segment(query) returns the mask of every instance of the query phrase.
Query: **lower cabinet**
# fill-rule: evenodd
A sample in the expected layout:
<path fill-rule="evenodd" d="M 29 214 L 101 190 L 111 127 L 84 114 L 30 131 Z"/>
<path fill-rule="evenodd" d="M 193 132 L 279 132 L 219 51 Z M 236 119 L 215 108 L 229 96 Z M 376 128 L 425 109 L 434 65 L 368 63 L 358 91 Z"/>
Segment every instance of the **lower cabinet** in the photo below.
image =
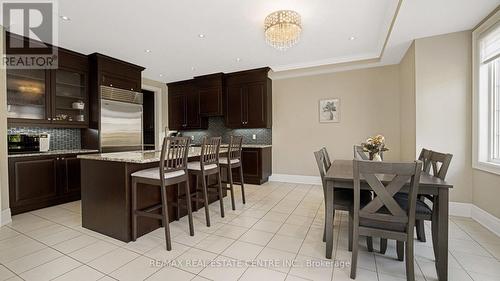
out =
<path fill-rule="evenodd" d="M 242 159 L 243 171 L 244 183 L 260 185 L 268 181 L 269 177 L 272 173 L 272 147 L 255 148 L 245 147 L 242 150 Z M 233 173 L 234 180 L 239 181 L 239 173 L 235 170 Z"/>
<path fill-rule="evenodd" d="M 12 214 L 17 214 L 37 209 L 55 205 L 80 199 L 80 160 L 76 158 L 76 155 L 49 155 L 47 156 L 19 157 L 9 158 L 8 166 L 9 172 L 9 194 L 10 206 Z"/>

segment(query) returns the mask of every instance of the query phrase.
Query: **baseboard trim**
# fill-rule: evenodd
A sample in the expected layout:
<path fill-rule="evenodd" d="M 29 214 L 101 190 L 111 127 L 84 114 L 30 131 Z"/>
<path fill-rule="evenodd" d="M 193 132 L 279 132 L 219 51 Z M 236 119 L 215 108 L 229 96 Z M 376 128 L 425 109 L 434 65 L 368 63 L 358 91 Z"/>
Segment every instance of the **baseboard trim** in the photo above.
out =
<path fill-rule="evenodd" d="M 273 174 L 269 177 L 269 181 L 278 182 L 294 183 L 303 184 L 317 184 L 321 185 L 321 178 L 316 176 L 293 175 L 287 174 Z"/>
<path fill-rule="evenodd" d="M 473 219 L 494 233 L 498 236 L 500 236 L 500 219 L 482 209 L 477 206 L 471 204 L 471 218 Z"/>
<path fill-rule="evenodd" d="M 500 219 L 485 211 L 473 204 L 469 203 L 454 202 L 450 202 L 449 207 L 449 215 L 452 216 L 471 218 L 479 223 L 483 226 L 488 229 L 494 233 L 498 236 L 500 236 Z M 304 184 L 314 184 L 321 185 L 321 181 L 320 177 L 312 176 L 293 175 L 285 174 L 273 174 L 269 179 L 270 181 L 279 182 L 293 183 Z"/>
<path fill-rule="evenodd" d="M 11 222 L 12 222 L 11 215 L 11 211 L 9 207 L 8 209 L 2 210 L 0 216 L 0 226 L 2 226 L 7 224 Z"/>
<path fill-rule="evenodd" d="M 454 216 L 462 217 L 471 218 L 472 210 L 472 204 L 468 203 L 454 202 L 450 202 L 449 205 L 449 215 Z"/>

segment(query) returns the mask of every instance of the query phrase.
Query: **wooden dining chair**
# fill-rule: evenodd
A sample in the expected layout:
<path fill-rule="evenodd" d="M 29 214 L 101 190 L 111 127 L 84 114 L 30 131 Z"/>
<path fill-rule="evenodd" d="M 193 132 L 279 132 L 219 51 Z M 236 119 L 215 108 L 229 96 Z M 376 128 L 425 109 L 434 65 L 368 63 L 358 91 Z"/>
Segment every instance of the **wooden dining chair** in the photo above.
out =
<path fill-rule="evenodd" d="M 419 160 L 423 162 L 423 171 L 429 173 L 438 178 L 445 180 L 453 155 L 429 150 L 424 148 L 420 153 Z M 422 242 L 426 242 L 425 227 L 424 220 L 431 220 L 433 217 L 427 216 L 421 219 L 417 215 L 416 227 L 417 239 Z M 426 198 L 433 202 L 434 201 L 432 196 L 423 196 L 419 196 L 419 200 L 425 204 L 425 200 Z"/>
<path fill-rule="evenodd" d="M 351 269 L 350 277 L 355 280 L 356 276 L 358 253 L 358 241 L 360 235 L 378 237 L 397 240 L 399 245 L 405 245 L 406 261 L 406 276 L 408 281 L 415 281 L 414 270 L 414 243 L 413 239 L 417 197 L 419 180 L 422 169 L 422 162 L 418 161 L 407 163 L 375 162 L 355 159 L 353 163 L 354 188 L 353 225 L 353 243 Z M 360 200 L 361 192 L 361 179 L 363 178 L 376 195 L 370 203 L 363 205 Z M 408 205 L 402 206 L 397 202 L 393 196 L 403 188 L 408 181 L 410 181 Z"/>
<path fill-rule="evenodd" d="M 338 189 L 334 191 L 334 217 L 335 215 L 335 210 L 345 211 L 349 212 L 349 218 L 348 227 L 349 231 L 348 238 L 348 249 L 351 250 L 352 248 L 352 218 L 353 196 L 353 191 L 345 189 Z M 329 166 L 331 166 L 330 160 L 325 160 L 325 151 L 328 156 L 326 149 L 322 150 L 314 152 L 314 153 L 322 182 L 323 191 L 324 191 L 325 204 L 327 204 L 326 199 L 326 183 L 324 179 L 327 171 L 325 162 L 329 162 Z M 371 199 L 371 193 L 367 193 L 363 192 L 361 200 L 365 203 L 369 202 Z M 371 237 L 367 237 L 367 247 L 369 251 L 373 251 L 373 242 Z M 323 238 L 323 242 L 326 242 L 326 216 L 325 218 L 324 225 Z M 334 221 L 334 218 L 331 219 Z"/>
<path fill-rule="evenodd" d="M 190 236 L 194 235 L 193 219 L 191 209 L 190 190 L 187 166 L 188 153 L 191 139 L 187 137 L 165 137 L 163 143 L 160 158 L 159 167 L 142 170 L 132 173 L 132 192 L 131 196 L 132 206 L 132 241 L 136 241 L 137 237 L 137 222 L 139 216 L 157 219 L 161 220 L 165 230 L 166 247 L 169 252 L 171 249 L 171 240 L 169 224 L 169 215 L 168 210 L 169 204 L 167 198 L 167 188 L 175 184 L 180 190 L 180 184 L 184 183 L 187 196 L 186 201 L 188 215 Z M 161 194 L 161 203 L 151 206 L 138 209 L 137 202 L 138 195 L 137 193 L 138 187 L 149 188 L 151 186 L 156 186 L 160 188 Z M 155 212 L 161 208 L 161 215 Z"/>
<path fill-rule="evenodd" d="M 200 157 L 199 161 L 193 161 L 188 163 L 188 174 L 195 176 L 196 181 L 195 182 L 196 192 L 193 194 L 191 199 L 197 201 L 195 203 L 202 202 L 204 205 L 206 220 L 206 225 L 210 228 L 209 199 L 209 193 L 213 193 L 217 195 L 219 200 L 220 206 L 221 217 L 225 217 L 224 212 L 223 197 L 219 161 L 219 153 L 221 141 L 221 137 L 204 137 L 202 143 Z M 210 185 L 209 178 L 212 174 L 217 176 L 218 184 L 214 185 Z M 217 192 L 209 191 L 209 187 L 215 188 Z M 201 199 L 198 194 L 203 194 Z M 178 207 L 178 214 L 180 205 Z"/>
<path fill-rule="evenodd" d="M 233 169 L 239 169 L 241 191 L 242 195 L 242 203 L 245 204 L 246 202 L 245 198 L 244 183 L 243 169 L 242 158 L 242 148 L 243 136 L 231 136 L 229 145 L 227 155 L 226 157 L 221 157 L 219 163 L 222 170 L 224 167 L 227 171 L 227 182 L 229 183 L 229 187 L 226 189 L 230 191 L 231 198 L 232 210 L 235 210 L 235 205 L 234 190 L 233 186 L 235 183 L 233 180 Z"/>

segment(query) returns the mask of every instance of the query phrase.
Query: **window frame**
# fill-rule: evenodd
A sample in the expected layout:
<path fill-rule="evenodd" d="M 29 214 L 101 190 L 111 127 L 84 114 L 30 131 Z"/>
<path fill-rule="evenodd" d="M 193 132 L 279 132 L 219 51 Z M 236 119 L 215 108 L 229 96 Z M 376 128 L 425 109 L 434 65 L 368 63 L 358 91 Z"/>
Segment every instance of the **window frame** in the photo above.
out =
<path fill-rule="evenodd" d="M 472 115 L 473 119 L 472 126 L 473 131 L 472 146 L 472 168 L 500 175 L 500 159 L 493 159 L 493 134 L 494 116 L 492 111 L 494 106 L 492 99 L 491 92 L 492 83 L 488 83 L 489 79 L 492 74 L 489 66 L 482 66 L 480 60 L 480 46 L 479 46 L 481 35 L 492 27 L 500 22 L 500 11 L 498 11 L 487 19 L 472 32 L 472 56 L 473 74 L 472 78 L 473 94 L 473 102 Z M 500 67 L 498 67 L 497 71 L 500 71 Z M 500 94 L 497 93 L 499 98 Z"/>

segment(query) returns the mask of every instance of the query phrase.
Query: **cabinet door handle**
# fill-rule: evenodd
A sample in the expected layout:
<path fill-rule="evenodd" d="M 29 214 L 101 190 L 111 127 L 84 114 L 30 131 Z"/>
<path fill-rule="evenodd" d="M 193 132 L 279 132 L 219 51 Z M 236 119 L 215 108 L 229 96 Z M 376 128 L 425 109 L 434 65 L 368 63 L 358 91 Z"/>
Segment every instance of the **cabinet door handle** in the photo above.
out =
<path fill-rule="evenodd" d="M 64 160 L 66 158 L 62 157 L 61 160 Z"/>
<path fill-rule="evenodd" d="M 49 118 L 47 118 L 48 121 L 52 121 L 51 120 L 50 116 Z"/>

